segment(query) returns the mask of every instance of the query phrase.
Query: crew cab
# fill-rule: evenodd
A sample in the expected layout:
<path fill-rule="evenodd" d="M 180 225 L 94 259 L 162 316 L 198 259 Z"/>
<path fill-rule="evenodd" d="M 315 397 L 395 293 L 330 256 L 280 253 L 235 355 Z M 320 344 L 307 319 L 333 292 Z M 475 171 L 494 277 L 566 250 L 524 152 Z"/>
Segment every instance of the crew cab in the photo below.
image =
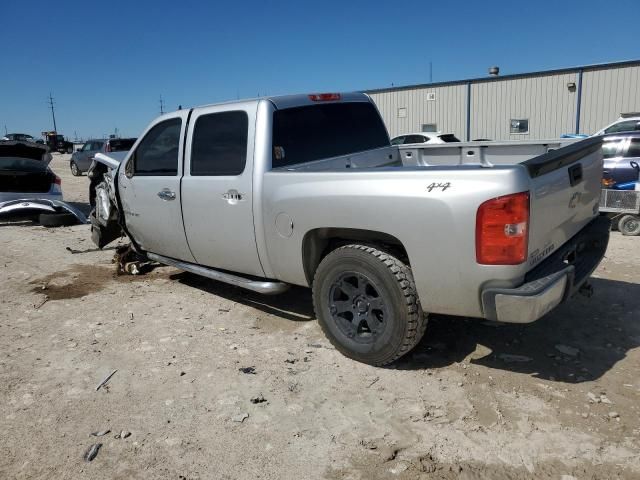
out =
<path fill-rule="evenodd" d="M 601 140 L 596 136 L 524 161 L 501 156 L 497 159 L 433 165 L 402 154 L 401 147 L 392 146 L 379 113 L 369 97 L 360 93 L 330 93 L 262 98 L 181 110 L 156 118 L 126 154 L 98 154 L 90 173 L 93 204 L 92 238 L 100 248 L 124 233 L 129 237 L 133 249 L 150 260 L 266 294 L 278 294 L 293 284 L 312 288 L 315 313 L 324 332 L 339 351 L 356 360 L 375 365 L 389 364 L 413 348 L 424 334 L 428 312 L 478 318 L 527 324 L 541 317 L 581 288 L 604 255 L 609 235 L 609 220 L 598 215 L 602 166 Z"/>

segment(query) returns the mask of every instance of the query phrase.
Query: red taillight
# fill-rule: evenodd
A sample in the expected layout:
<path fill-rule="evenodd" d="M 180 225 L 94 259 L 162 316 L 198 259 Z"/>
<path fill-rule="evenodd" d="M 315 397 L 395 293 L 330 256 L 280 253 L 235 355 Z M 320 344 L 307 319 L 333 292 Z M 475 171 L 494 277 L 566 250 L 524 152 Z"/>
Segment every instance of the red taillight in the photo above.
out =
<path fill-rule="evenodd" d="M 308 96 L 310 100 L 315 101 L 337 101 L 341 99 L 341 95 L 338 93 L 320 93 L 318 94 L 309 94 Z"/>
<path fill-rule="evenodd" d="M 476 225 L 476 259 L 479 264 L 498 265 L 514 265 L 522 263 L 526 260 L 528 243 L 529 209 L 529 191 L 492 199 L 481 204 L 477 212 Z"/>
<path fill-rule="evenodd" d="M 54 180 L 54 184 L 61 186 L 61 182 L 62 182 L 60 177 L 56 176 L 55 176 Z"/>
<path fill-rule="evenodd" d="M 109 143 L 107 143 L 105 149 L 106 152 L 111 152 L 111 148 Z"/>

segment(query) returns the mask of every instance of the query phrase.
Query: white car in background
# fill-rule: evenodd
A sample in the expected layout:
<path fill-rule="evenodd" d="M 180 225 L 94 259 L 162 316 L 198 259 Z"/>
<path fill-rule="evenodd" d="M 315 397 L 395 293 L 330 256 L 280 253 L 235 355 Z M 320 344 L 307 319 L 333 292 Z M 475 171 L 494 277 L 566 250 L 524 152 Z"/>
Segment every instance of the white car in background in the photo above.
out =
<path fill-rule="evenodd" d="M 443 134 L 439 132 L 422 132 L 418 133 L 414 133 L 398 136 L 391 139 L 391 145 L 395 145 L 418 144 L 422 143 L 439 144 L 451 143 L 460 141 L 455 135 L 450 133 L 446 134 Z"/>
<path fill-rule="evenodd" d="M 601 135 L 605 134 L 627 132 L 640 131 L 640 111 L 635 113 L 627 114 L 622 114 L 616 121 L 604 128 L 595 133 L 594 135 Z"/>

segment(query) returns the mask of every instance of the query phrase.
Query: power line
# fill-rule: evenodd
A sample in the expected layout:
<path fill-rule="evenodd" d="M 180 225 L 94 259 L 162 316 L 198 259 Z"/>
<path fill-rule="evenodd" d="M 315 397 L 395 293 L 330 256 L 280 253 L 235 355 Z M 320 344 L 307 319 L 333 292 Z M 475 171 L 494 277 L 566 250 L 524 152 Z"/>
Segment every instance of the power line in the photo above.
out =
<path fill-rule="evenodd" d="M 48 102 L 51 109 L 53 121 L 54 131 L 57 132 L 56 120 L 55 118 L 54 103 L 54 99 L 52 96 L 51 91 L 49 97 L 49 102 Z"/>

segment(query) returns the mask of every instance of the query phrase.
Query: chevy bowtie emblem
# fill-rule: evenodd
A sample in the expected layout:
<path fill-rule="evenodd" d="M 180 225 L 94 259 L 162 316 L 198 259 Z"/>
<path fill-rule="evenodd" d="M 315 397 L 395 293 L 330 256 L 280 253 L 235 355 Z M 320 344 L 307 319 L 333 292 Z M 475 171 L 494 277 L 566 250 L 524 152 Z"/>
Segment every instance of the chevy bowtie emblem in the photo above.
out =
<path fill-rule="evenodd" d="M 574 209 L 577 205 L 581 197 L 581 193 L 579 192 L 575 192 L 572 196 L 569 203 L 569 207 L 570 209 Z"/>

